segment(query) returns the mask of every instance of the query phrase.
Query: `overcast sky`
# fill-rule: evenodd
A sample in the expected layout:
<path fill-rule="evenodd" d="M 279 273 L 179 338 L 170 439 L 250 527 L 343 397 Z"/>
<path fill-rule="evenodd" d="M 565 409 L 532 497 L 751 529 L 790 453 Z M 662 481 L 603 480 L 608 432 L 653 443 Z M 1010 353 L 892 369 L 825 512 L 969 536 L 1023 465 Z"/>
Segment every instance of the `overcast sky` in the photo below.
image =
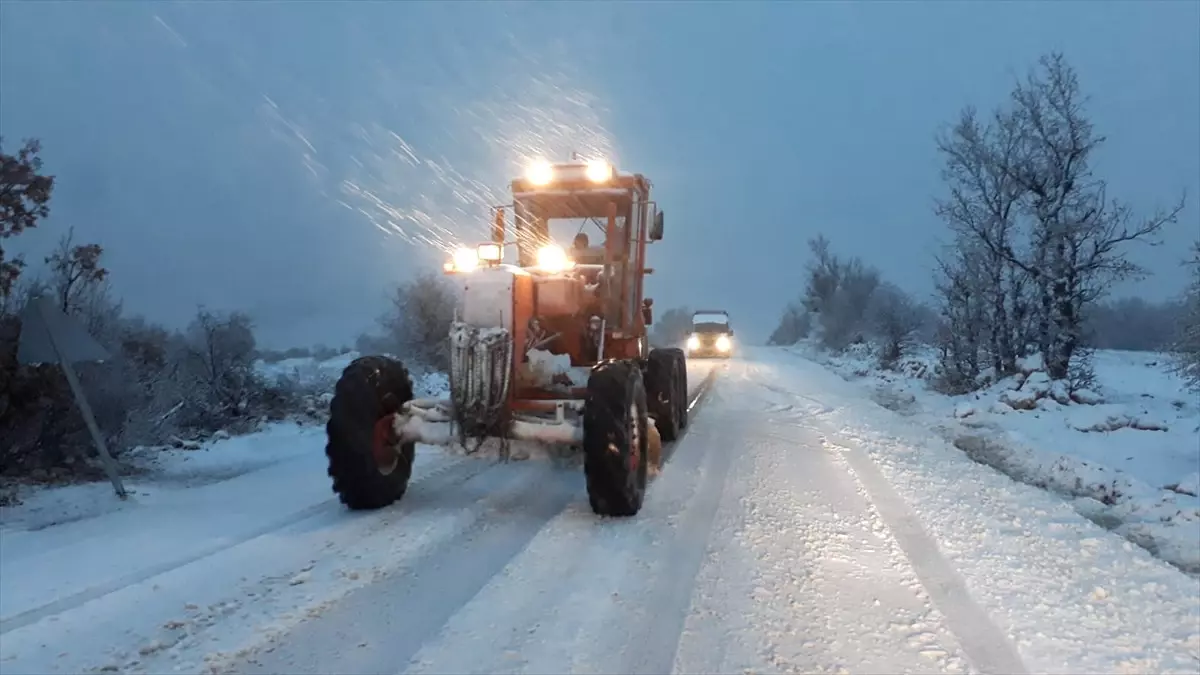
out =
<path fill-rule="evenodd" d="M 70 224 L 81 238 L 104 244 L 114 286 L 130 309 L 174 325 L 185 323 L 199 305 L 252 312 L 268 345 L 346 343 L 373 324 L 389 285 L 441 264 L 439 245 L 478 240 L 485 231 L 485 205 L 506 201 L 505 183 L 530 154 L 565 159 L 571 150 L 605 154 L 654 181 L 668 236 L 652 248 L 649 290 L 659 312 L 676 305 L 728 308 L 741 335 L 764 339 L 782 308 L 802 287 L 806 240 L 823 231 L 839 253 L 860 256 L 916 295 L 929 294 L 931 254 L 944 231 L 930 210 L 940 188 L 933 134 L 969 103 L 985 109 L 1003 101 L 1013 82 L 1049 50 L 1062 50 L 1079 72 L 1098 131 L 1109 138 L 1097 165 L 1113 192 L 1145 212 L 1190 193 L 1184 218 L 1159 248 L 1139 250 L 1136 258 L 1158 273 L 1122 290 L 1161 299 L 1181 291 L 1186 278 L 1179 264 L 1200 223 L 1200 2 L 745 2 L 569 3 L 267 2 L 173 3 L 169 2 L 0 2 L 0 131 L 10 152 L 23 136 L 42 138 L 47 169 L 58 176 L 51 219 L 38 231 L 8 243 L 39 258 Z"/>

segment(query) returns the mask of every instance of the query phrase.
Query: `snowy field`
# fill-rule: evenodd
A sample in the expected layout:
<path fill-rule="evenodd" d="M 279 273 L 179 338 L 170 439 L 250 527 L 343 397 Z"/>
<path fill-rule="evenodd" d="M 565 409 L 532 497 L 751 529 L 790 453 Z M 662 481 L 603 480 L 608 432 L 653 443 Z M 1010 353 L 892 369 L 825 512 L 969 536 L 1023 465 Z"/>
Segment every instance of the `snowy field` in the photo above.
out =
<path fill-rule="evenodd" d="M 312 391 L 325 392 L 327 396 L 331 396 L 334 387 L 344 368 L 360 355 L 353 351 L 328 360 L 318 361 L 311 358 L 291 358 L 272 363 L 260 361 L 256 363 L 256 368 L 261 375 L 269 381 L 279 384 L 288 383 L 302 391 Z M 414 388 L 414 394 L 418 397 L 440 397 L 447 391 L 449 383 L 444 373 L 412 373 Z"/>
<path fill-rule="evenodd" d="M 420 448 L 411 488 L 401 504 L 369 514 L 345 512 L 329 492 L 319 427 L 280 423 L 255 434 L 162 453 L 159 472 L 131 482 L 134 498 L 120 505 L 103 484 L 45 490 L 0 513 L 0 673 L 165 672 L 277 673 L 814 672 L 1195 673 L 1200 662 L 1200 595 L 1195 580 L 1077 513 L 1062 499 L 973 462 L 921 418 L 880 408 L 854 384 L 806 358 L 780 349 L 750 349 L 723 368 L 634 520 L 597 519 L 587 506 L 582 474 L 547 462 L 496 463 Z M 690 365 L 693 386 L 710 363 Z"/>
<path fill-rule="evenodd" d="M 839 356 L 826 355 L 806 345 L 790 349 L 819 361 L 850 380 L 863 384 L 876 402 L 938 430 L 972 458 L 996 468 L 1018 480 L 1059 493 L 1069 499 L 1079 512 L 1192 574 L 1200 574 L 1200 418 L 1200 397 L 1187 391 L 1180 379 L 1163 368 L 1167 357 L 1155 353 L 1102 351 L 1094 353 L 1095 391 L 1080 392 L 1073 398 L 1051 384 L 1035 358 L 1024 362 L 1021 375 L 1000 381 L 981 391 L 961 396 L 942 396 L 928 389 L 937 355 L 928 349 L 905 358 L 896 372 L 880 371 L 868 349 L 853 349 Z"/>

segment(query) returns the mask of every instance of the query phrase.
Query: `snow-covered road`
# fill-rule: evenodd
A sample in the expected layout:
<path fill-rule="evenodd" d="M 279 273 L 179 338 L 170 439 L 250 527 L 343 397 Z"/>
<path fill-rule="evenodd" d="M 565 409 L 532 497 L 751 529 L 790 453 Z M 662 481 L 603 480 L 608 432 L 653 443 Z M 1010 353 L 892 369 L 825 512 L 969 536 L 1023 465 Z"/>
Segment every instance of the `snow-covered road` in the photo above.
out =
<path fill-rule="evenodd" d="M 860 390 L 818 365 L 782 350 L 750 349 L 720 374 L 635 519 L 598 519 L 588 510 L 581 471 L 538 461 L 504 464 L 424 453 L 403 503 L 378 513 L 349 514 L 329 504 L 318 431 L 294 432 L 311 453 L 226 481 L 155 499 L 140 507 L 34 532 L 10 532 L 0 542 L 0 673 L 108 671 L 282 673 L 1048 672 L 1196 672 L 1200 665 L 1200 591 L 1196 581 L 1081 517 L 1058 499 L 973 463 L 935 434 L 869 402 Z M 206 504 L 209 528 L 181 525 Z M 46 575 L 57 577 L 54 592 L 44 590 Z M 273 494 L 290 494 L 283 509 Z"/>

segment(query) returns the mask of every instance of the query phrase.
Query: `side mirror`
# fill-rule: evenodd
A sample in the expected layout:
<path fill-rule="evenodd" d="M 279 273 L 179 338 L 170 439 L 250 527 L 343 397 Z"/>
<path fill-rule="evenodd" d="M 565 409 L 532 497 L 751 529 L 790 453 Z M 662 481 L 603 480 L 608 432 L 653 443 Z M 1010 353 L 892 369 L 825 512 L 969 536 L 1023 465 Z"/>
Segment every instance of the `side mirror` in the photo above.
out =
<path fill-rule="evenodd" d="M 658 211 L 656 214 L 648 235 L 650 241 L 658 241 L 663 238 L 664 226 L 663 211 Z"/>
<path fill-rule="evenodd" d="M 642 314 L 644 325 L 648 326 L 652 324 L 653 320 L 653 315 L 652 311 L 653 299 L 647 298 L 643 300 Z"/>

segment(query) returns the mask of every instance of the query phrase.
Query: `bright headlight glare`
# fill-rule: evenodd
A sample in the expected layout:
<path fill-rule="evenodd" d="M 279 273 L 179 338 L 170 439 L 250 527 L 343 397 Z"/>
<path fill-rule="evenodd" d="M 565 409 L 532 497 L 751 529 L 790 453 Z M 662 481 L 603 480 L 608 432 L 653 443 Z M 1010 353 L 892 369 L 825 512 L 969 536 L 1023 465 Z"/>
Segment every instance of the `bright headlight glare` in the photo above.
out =
<path fill-rule="evenodd" d="M 477 246 L 477 256 L 480 261 L 493 262 L 497 262 L 501 260 L 502 256 L 502 251 L 500 245 L 493 243 L 484 243 Z"/>
<path fill-rule="evenodd" d="M 479 259 L 476 251 L 468 248 L 460 248 L 453 254 L 453 262 L 456 269 L 461 272 L 468 272 L 474 270 L 478 265 Z"/>
<path fill-rule="evenodd" d="M 586 175 L 588 179 L 593 182 L 599 183 L 607 181 L 612 177 L 613 171 L 612 166 L 607 162 L 603 160 L 592 160 L 588 162 L 586 169 Z"/>
<path fill-rule="evenodd" d="M 564 271 L 570 268 L 573 264 L 563 247 L 555 244 L 549 244 L 540 248 L 536 255 L 537 266 L 541 269 L 548 272 L 555 273 Z"/>
<path fill-rule="evenodd" d="M 731 347 L 731 341 L 729 337 L 724 335 L 720 335 L 716 340 L 715 344 L 718 350 L 723 351 L 728 351 Z"/>
<path fill-rule="evenodd" d="M 697 350 L 700 346 L 700 341 L 698 335 L 690 335 L 687 341 L 687 347 L 692 350 Z"/>
<path fill-rule="evenodd" d="M 534 186 L 543 186 L 548 184 L 553 180 L 554 174 L 554 170 L 551 164 L 543 160 L 539 160 L 530 165 L 526 171 L 526 180 Z"/>

